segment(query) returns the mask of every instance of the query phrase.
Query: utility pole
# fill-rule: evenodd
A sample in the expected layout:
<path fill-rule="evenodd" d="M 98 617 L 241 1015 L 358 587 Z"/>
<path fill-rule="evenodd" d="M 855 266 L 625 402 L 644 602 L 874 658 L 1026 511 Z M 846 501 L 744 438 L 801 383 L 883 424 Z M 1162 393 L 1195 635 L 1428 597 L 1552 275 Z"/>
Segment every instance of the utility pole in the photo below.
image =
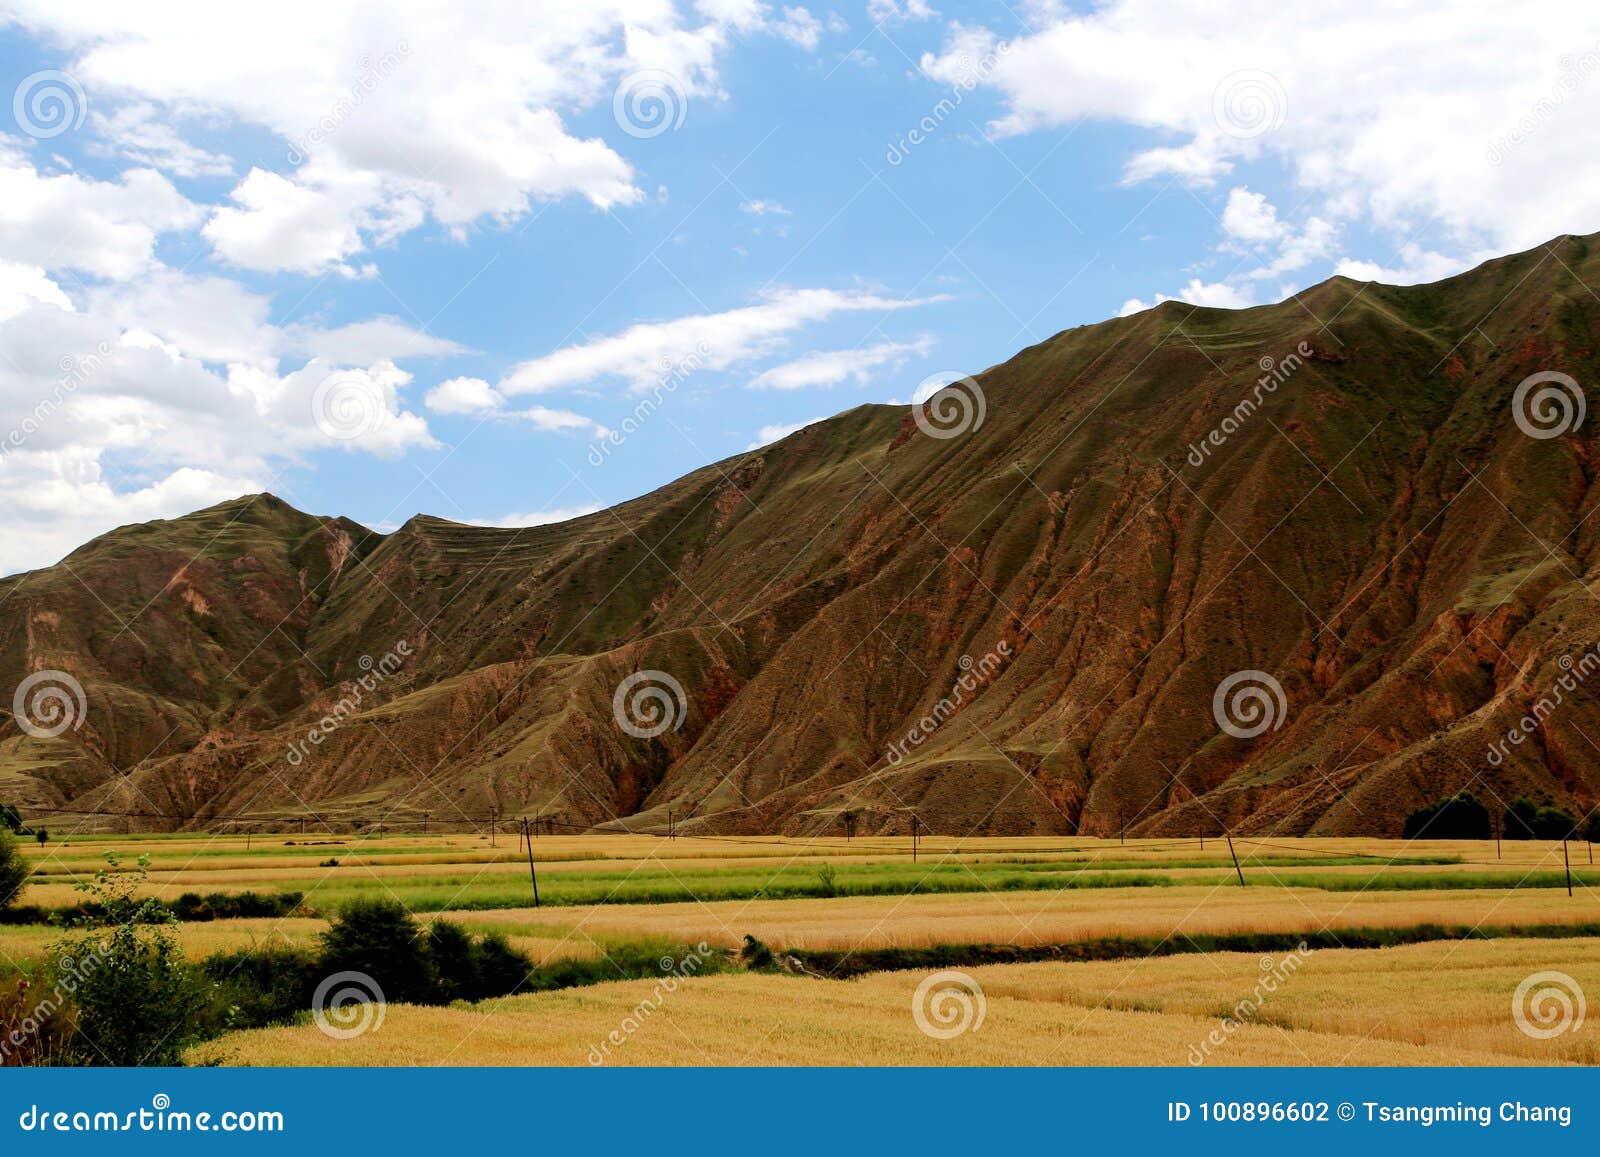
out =
<path fill-rule="evenodd" d="M 1570 898 L 1573 894 L 1572 880 L 1568 850 L 1568 840 L 1564 837 L 1562 841 L 1564 865 L 1566 880 L 1566 886 Z"/>
<path fill-rule="evenodd" d="M 1491 821 L 1495 837 L 1497 860 L 1501 859 L 1501 826 L 1498 817 L 1491 816 Z"/>
<path fill-rule="evenodd" d="M 918 856 L 918 837 L 920 825 L 920 820 L 913 811 L 911 818 L 912 854 L 913 862 L 916 863 Z"/>
<path fill-rule="evenodd" d="M 1119 804 L 1119 833 L 1121 845 L 1125 845 L 1126 839 L 1125 809 L 1123 805 Z"/>
<path fill-rule="evenodd" d="M 303 813 L 299 818 L 299 830 L 301 835 L 305 834 L 306 817 Z"/>
<path fill-rule="evenodd" d="M 424 834 L 427 834 L 429 830 L 429 822 L 431 818 L 431 813 L 426 811 L 423 813 L 424 823 L 423 828 Z"/>
<path fill-rule="evenodd" d="M 1229 850 L 1239 879 L 1240 887 L 1245 886 L 1245 881 L 1242 873 L 1242 869 L 1238 861 L 1231 836 L 1231 830 L 1227 833 L 1227 839 Z"/>
<path fill-rule="evenodd" d="M 491 847 L 496 847 L 496 830 L 497 808 L 491 805 L 490 812 L 490 825 Z"/>
<path fill-rule="evenodd" d="M 522 822 L 523 836 L 527 846 L 528 861 L 534 894 L 534 907 L 539 908 L 540 902 L 537 881 L 532 849 L 531 836 L 529 829 L 529 822 L 525 817 Z"/>
<path fill-rule="evenodd" d="M 668 812 L 669 826 L 668 836 L 669 840 L 675 839 L 674 816 L 673 810 L 669 808 Z"/>

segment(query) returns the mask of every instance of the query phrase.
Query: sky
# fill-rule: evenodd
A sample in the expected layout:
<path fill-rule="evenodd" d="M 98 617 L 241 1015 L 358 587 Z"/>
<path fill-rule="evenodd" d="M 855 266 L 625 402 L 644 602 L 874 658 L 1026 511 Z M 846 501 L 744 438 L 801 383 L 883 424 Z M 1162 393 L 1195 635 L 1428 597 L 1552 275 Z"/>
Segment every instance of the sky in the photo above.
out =
<path fill-rule="evenodd" d="M 837 4 L 709 0 L 204 4 L 0 1 L 0 574 L 49 565 L 98 533 L 265 489 L 314 514 L 342 514 L 387 532 L 417 513 L 502 527 L 557 521 L 611 505 L 860 403 L 910 403 L 1064 329 L 1144 309 L 1165 298 L 1233 308 L 1274 302 L 1334 274 L 1399 283 L 1433 280 L 1560 234 L 1600 231 L 1600 5 L 1562 2 L 1325 2 L 1300 12 L 1278 1 L 1110 0 L 1097 4 L 850 0 Z"/>

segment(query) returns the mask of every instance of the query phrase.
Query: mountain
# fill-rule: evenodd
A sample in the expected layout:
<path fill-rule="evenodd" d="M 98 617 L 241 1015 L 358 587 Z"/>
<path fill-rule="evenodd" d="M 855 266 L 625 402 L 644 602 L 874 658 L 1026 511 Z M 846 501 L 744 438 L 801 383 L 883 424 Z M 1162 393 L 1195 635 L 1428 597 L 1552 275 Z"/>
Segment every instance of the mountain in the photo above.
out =
<path fill-rule="evenodd" d="M 84 688 L 80 725 L 50 738 L 0 722 L 0 800 L 38 807 L 159 812 L 194 828 L 234 815 L 315 816 L 345 824 L 542 813 L 575 824 L 665 830 L 669 814 L 695 832 L 839 833 L 849 811 L 859 831 L 906 831 L 911 813 L 936 832 L 1398 834 L 1409 811 L 1465 786 L 1487 800 L 1525 795 L 1585 812 L 1600 799 L 1600 678 L 1586 687 L 1600 633 L 1595 425 L 1578 419 L 1582 385 L 1597 381 L 1600 251 L 1595 238 L 1566 237 L 1432 285 L 1402 288 L 1335 278 L 1274 306 L 1232 311 L 1168 302 L 1140 314 L 1061 332 L 919 409 L 864 405 L 609 510 L 549 527 L 488 530 L 419 515 L 388 536 L 255 494 L 178 519 L 113 530 L 52 567 L 0 581 L 0 689 L 43 669 L 66 671 Z"/>

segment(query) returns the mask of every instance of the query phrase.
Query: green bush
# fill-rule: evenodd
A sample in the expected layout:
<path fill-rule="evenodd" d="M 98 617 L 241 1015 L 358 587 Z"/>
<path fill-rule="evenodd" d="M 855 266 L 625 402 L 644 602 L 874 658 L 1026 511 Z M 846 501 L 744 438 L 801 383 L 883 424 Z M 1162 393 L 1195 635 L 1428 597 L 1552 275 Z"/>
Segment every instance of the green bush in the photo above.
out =
<path fill-rule="evenodd" d="M 210 955 L 197 967 L 206 987 L 206 1006 L 201 1016 L 208 1034 L 240 1028 L 260 1027 L 286 1021 L 310 1008 L 316 985 L 324 974 L 316 954 L 302 949 L 246 950 Z"/>
<path fill-rule="evenodd" d="M 1404 839 L 1462 839 L 1485 840 L 1493 838 L 1489 810 L 1471 793 L 1463 791 L 1454 796 L 1436 802 L 1414 812 L 1407 818 L 1403 831 Z"/>
<path fill-rule="evenodd" d="M 437 984 L 436 999 L 441 1003 L 476 999 L 481 986 L 477 948 L 470 935 L 458 925 L 439 919 L 431 924 L 428 931 L 427 949 Z"/>
<path fill-rule="evenodd" d="M 50 980 L 73 997 L 77 1027 L 68 1047 L 74 1061 L 88 1065 L 165 1066 L 179 1064 L 183 1050 L 201 1036 L 197 1015 L 202 1003 L 201 989 L 185 961 L 171 929 L 174 921 L 169 909 L 154 901 L 136 901 L 133 896 L 146 877 L 148 858 L 141 856 L 137 873 L 118 873 L 118 857 L 113 853 L 106 856 L 109 869 L 101 869 L 93 879 L 75 886 L 91 898 L 86 908 L 99 914 L 83 918 L 78 925 L 79 935 L 65 938 L 53 949 Z"/>
<path fill-rule="evenodd" d="M 1507 807 L 1504 818 L 1503 831 L 1505 838 L 1513 840 L 1563 840 L 1575 835 L 1577 820 L 1565 810 L 1552 806 L 1541 806 L 1524 797 L 1519 797 Z"/>
<path fill-rule="evenodd" d="M 376 982 L 388 1002 L 433 1003 L 436 995 L 436 977 L 427 948 L 427 935 L 399 902 L 385 899 L 360 899 L 344 906 L 322 937 L 321 966 L 326 976 L 345 971 L 361 972 Z"/>
<path fill-rule="evenodd" d="M 8 829 L 0 828 L 0 908 L 5 908 L 16 902 L 20 896 L 30 871 L 17 849 L 15 838 Z"/>

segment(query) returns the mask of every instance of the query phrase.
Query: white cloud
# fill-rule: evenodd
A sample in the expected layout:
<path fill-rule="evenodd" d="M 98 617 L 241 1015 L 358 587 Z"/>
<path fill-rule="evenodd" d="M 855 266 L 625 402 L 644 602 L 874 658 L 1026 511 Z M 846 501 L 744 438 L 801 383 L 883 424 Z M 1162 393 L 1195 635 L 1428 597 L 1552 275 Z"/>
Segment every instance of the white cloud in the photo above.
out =
<path fill-rule="evenodd" d="M 121 156 L 139 165 L 158 169 L 182 178 L 229 176 L 234 173 L 231 158 L 195 146 L 182 138 L 150 102 L 137 101 L 122 106 L 108 115 L 95 111 L 90 113 L 94 131 L 108 143 L 100 146 L 97 151 Z"/>
<path fill-rule="evenodd" d="M 176 517 L 224 500 L 263 489 L 257 477 L 183 468 L 145 486 L 119 491 L 110 486 L 96 461 L 64 453 L 45 463 L 25 463 L 11 455 L 0 455 L 0 486 L 7 494 L 7 533 L 0 537 L 0 575 L 53 563 L 93 537 L 125 524 Z"/>
<path fill-rule="evenodd" d="M 104 278 L 127 279 L 153 266 L 154 243 L 161 234 L 195 226 L 202 211 L 181 195 L 164 176 L 146 168 L 125 172 L 120 182 L 98 181 L 70 173 L 42 175 L 21 154 L 0 145 L 0 252 L 6 259 L 40 267 L 46 271 L 71 270 Z"/>
<path fill-rule="evenodd" d="M 434 413 L 523 421 L 538 430 L 557 433 L 573 430 L 588 430 L 599 434 L 604 433 L 604 427 L 583 415 L 572 411 L 535 405 L 519 409 L 507 408 L 504 394 L 481 378 L 459 377 L 442 382 L 427 394 L 426 404 Z"/>
<path fill-rule="evenodd" d="M 753 451 L 780 440 L 809 426 L 824 420 L 821 416 L 789 424 L 776 424 L 764 425 L 757 431 L 756 438 L 745 447 L 746 451 Z"/>
<path fill-rule="evenodd" d="M 1242 185 L 1230 191 L 1221 221 L 1224 232 L 1230 237 L 1249 243 L 1260 243 L 1276 240 L 1283 235 L 1285 226 L 1277 219 L 1276 209 L 1263 194 L 1253 193 Z"/>
<path fill-rule="evenodd" d="M 883 342 L 876 345 L 843 350 L 814 352 L 797 359 L 765 369 L 748 383 L 749 387 L 789 390 L 820 386 L 830 387 L 851 379 L 860 384 L 868 382 L 873 371 L 882 367 L 903 365 L 909 357 L 926 355 L 936 343 L 932 337 L 925 336 L 913 342 Z"/>
<path fill-rule="evenodd" d="M 1405 245 L 1395 256 L 1401 259 L 1401 265 L 1385 266 L 1375 262 L 1345 259 L 1337 263 L 1334 273 L 1361 281 L 1375 281 L 1387 284 L 1410 285 L 1436 281 L 1462 272 L 1488 257 L 1490 253 L 1480 253 L 1464 257 L 1453 257 L 1426 250 L 1413 243 Z"/>
<path fill-rule="evenodd" d="M 1256 303 L 1248 287 L 1238 287 L 1222 282 L 1205 283 L 1198 278 L 1194 278 L 1174 295 L 1157 294 L 1153 302 L 1145 302 L 1138 299 L 1130 299 L 1123 304 L 1118 315 L 1124 317 L 1152 308 L 1154 304 L 1174 300 L 1202 307 L 1237 309 L 1248 307 Z"/>
<path fill-rule="evenodd" d="M 471 377 L 458 377 L 443 381 L 426 395 L 426 405 L 432 411 L 443 414 L 480 414 L 493 412 L 503 404 L 503 396 L 485 380 Z"/>
<path fill-rule="evenodd" d="M 691 364 L 698 369 L 725 370 L 777 351 L 796 330 L 846 311 L 888 312 L 949 300 L 945 295 L 904 300 L 867 292 L 820 289 L 788 289 L 776 292 L 760 304 L 722 312 L 637 324 L 618 334 L 567 347 L 516 366 L 498 385 L 503 394 L 511 395 L 540 392 L 617 380 L 640 392 L 677 366 Z"/>
<path fill-rule="evenodd" d="M 1600 123 L 1591 115 L 1597 70 L 1574 65 L 1575 56 L 1600 46 L 1600 8 L 1570 0 L 1533 0 L 1513 6 L 1450 0 L 1383 17 L 1370 4 L 1347 1 L 1305 10 L 1265 0 L 1206 6 L 1187 0 L 1111 0 L 1083 12 L 1059 14 L 1039 31 L 1016 38 L 985 80 L 1006 104 L 991 130 L 1005 135 L 1072 125 L 1084 118 L 1123 123 L 1179 142 L 1154 144 L 1127 163 L 1130 180 L 1170 173 L 1200 183 L 1264 158 L 1286 162 L 1320 218 L 1333 224 L 1359 217 L 1400 234 L 1434 222 L 1444 240 L 1464 248 L 1524 249 L 1559 233 L 1600 230 L 1600 206 L 1591 193 L 1600 181 Z M 941 53 L 923 57 L 922 71 L 937 79 L 995 36 L 985 30 L 955 28 Z"/>
<path fill-rule="evenodd" d="M 795 6 L 782 8 L 782 17 L 772 25 L 775 34 L 809 52 L 814 51 L 818 47 L 823 30 L 823 24 L 804 7 Z"/>
<path fill-rule="evenodd" d="M 228 161 L 185 141 L 191 127 L 242 124 L 267 130 L 282 142 L 282 161 L 262 155 L 207 225 L 206 236 L 226 260 L 247 269 L 359 272 L 365 251 L 431 218 L 456 234 L 485 219 L 502 223 L 521 217 L 535 203 L 576 196 L 604 209 L 641 200 L 632 165 L 603 140 L 572 135 L 565 118 L 609 103 L 620 78 L 640 69 L 664 70 L 688 101 L 722 99 L 716 64 L 737 33 L 764 31 L 813 50 L 824 26 L 807 9 L 725 0 L 687 11 L 664 0 L 611 0 L 587 5 L 551 0 L 505 5 L 440 5 L 427 0 L 399 0 L 378 6 L 287 0 L 264 6 L 172 5 L 137 13 L 117 0 L 16 0 L 8 19 L 69 52 L 68 70 L 95 98 L 94 130 L 105 134 L 110 148 L 185 176 L 218 173 Z"/>
<path fill-rule="evenodd" d="M 257 271 L 283 270 L 310 273 L 330 268 L 349 276 L 360 272 L 345 260 L 366 247 L 358 225 L 370 197 L 339 198 L 326 190 L 308 186 L 269 171 L 253 168 L 231 194 L 233 205 L 216 207 L 202 231 L 220 256 L 236 266 Z"/>
<path fill-rule="evenodd" d="M 758 199 L 753 199 L 742 202 L 739 207 L 742 212 L 758 216 L 767 215 L 776 215 L 787 216 L 792 215 L 790 210 L 777 201 Z"/>
<path fill-rule="evenodd" d="M 521 513 L 512 513 L 496 519 L 468 519 L 468 525 L 503 528 L 525 528 L 560 523 L 594 513 L 600 509 L 599 505 L 592 504 L 565 508 L 558 508 Z"/>
<path fill-rule="evenodd" d="M 939 14 L 924 0 L 868 0 L 867 9 L 868 18 L 876 24 L 906 21 L 918 21 L 930 19 Z"/>
<path fill-rule="evenodd" d="M 0 321 L 15 316 L 36 304 L 45 304 L 69 311 L 73 308 L 70 300 L 60 287 L 40 267 L 0 260 Z"/>

